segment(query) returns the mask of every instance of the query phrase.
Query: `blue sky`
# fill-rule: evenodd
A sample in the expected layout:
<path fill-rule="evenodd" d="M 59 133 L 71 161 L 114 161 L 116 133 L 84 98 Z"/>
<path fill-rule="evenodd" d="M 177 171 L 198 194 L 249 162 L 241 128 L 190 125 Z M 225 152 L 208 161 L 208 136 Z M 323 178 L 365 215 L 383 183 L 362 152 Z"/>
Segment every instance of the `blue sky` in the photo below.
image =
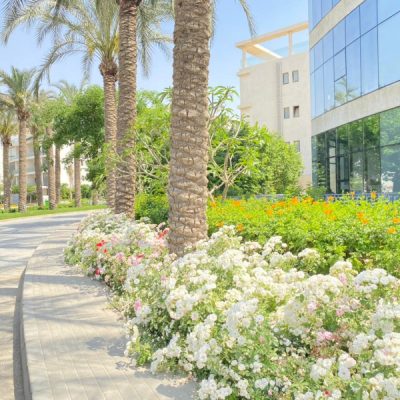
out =
<path fill-rule="evenodd" d="M 219 0 L 217 12 L 217 27 L 212 49 L 210 68 L 210 85 L 221 85 L 238 86 L 239 82 L 237 75 L 241 60 L 241 52 L 234 46 L 237 42 L 248 39 L 250 36 L 245 17 L 237 0 Z M 308 16 L 307 0 L 248 0 L 256 22 L 257 34 L 268 32 L 299 22 L 307 20 Z M 49 40 L 37 47 L 33 30 L 18 29 L 12 36 L 7 46 L 0 45 L 0 69 L 7 70 L 13 65 L 19 68 L 29 68 L 40 65 L 49 45 Z M 154 52 L 150 76 L 146 79 L 140 71 L 137 84 L 140 89 L 159 90 L 172 85 L 172 57 L 168 61 L 162 53 Z M 51 71 L 51 81 L 56 82 L 62 79 L 79 85 L 82 78 L 82 73 L 79 56 L 71 56 L 56 64 Z M 91 82 L 101 84 L 101 78 L 96 67 L 92 71 Z"/>

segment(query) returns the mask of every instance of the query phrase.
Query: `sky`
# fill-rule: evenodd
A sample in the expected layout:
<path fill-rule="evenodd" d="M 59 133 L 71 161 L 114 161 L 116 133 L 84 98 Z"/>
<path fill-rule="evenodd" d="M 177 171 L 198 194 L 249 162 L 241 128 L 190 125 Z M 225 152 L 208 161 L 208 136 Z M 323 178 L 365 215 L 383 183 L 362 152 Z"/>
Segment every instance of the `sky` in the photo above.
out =
<path fill-rule="evenodd" d="M 217 25 L 211 51 L 210 74 L 210 85 L 234 86 L 238 88 L 239 82 L 237 75 L 241 61 L 241 51 L 235 47 L 236 43 L 250 38 L 247 22 L 238 0 L 218 0 L 217 15 Z M 272 31 L 300 22 L 306 21 L 308 17 L 307 0 L 248 0 L 250 6 L 256 22 L 256 30 L 258 35 Z M 51 42 L 47 40 L 38 48 L 33 30 L 18 29 L 11 37 L 7 45 L 0 44 L 0 69 L 8 71 L 12 65 L 18 68 L 30 68 L 39 66 L 48 50 Z M 163 53 L 156 51 L 153 54 L 153 60 L 150 75 L 146 78 L 139 69 L 138 84 L 138 89 L 155 90 L 160 91 L 172 85 L 172 55 L 167 59 Z M 64 59 L 51 69 L 50 78 L 53 83 L 63 80 L 79 85 L 82 79 L 81 59 L 78 54 Z M 96 65 L 93 69 L 91 76 L 91 83 L 101 84 L 101 78 Z"/>

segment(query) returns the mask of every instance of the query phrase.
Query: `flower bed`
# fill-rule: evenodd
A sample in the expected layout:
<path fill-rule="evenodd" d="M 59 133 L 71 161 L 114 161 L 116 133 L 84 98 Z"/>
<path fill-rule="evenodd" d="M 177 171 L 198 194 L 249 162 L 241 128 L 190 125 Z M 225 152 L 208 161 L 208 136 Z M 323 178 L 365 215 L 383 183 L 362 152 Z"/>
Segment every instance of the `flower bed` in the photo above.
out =
<path fill-rule="evenodd" d="M 79 233 L 73 238 L 65 254 L 67 262 L 79 265 L 88 273 L 108 281 L 118 294 L 118 302 L 127 319 L 126 325 L 129 338 L 126 353 L 139 365 L 150 361 L 153 370 L 183 370 L 199 379 L 199 399 L 290 399 L 301 400 L 324 399 L 400 399 L 400 281 L 382 269 L 371 269 L 357 273 L 348 261 L 337 261 L 326 275 L 308 275 L 305 271 L 317 270 L 324 260 L 317 250 L 305 249 L 296 255 L 291 253 L 279 237 L 271 237 L 263 246 L 255 242 L 243 242 L 232 227 L 224 227 L 179 259 L 167 254 L 165 248 L 165 236 L 167 232 L 150 225 L 130 222 L 124 218 L 101 214 L 84 221 Z M 117 259 L 118 253 L 124 253 L 124 263 Z"/>
<path fill-rule="evenodd" d="M 294 198 L 286 201 L 270 202 L 263 200 L 232 200 L 224 202 L 218 201 L 210 204 L 208 212 L 208 221 L 211 233 L 216 232 L 222 225 L 231 225 L 235 226 L 239 234 L 247 240 L 253 240 L 263 243 L 270 237 L 276 235 L 281 236 L 292 252 L 299 252 L 308 247 L 316 248 L 320 253 L 323 259 L 311 273 L 327 273 L 331 265 L 339 259 L 350 259 L 355 269 L 360 271 L 373 265 L 380 266 L 400 278 L 400 202 L 389 203 L 384 200 L 365 201 L 348 199 L 344 201 L 314 201 L 310 198 L 301 199 Z"/>

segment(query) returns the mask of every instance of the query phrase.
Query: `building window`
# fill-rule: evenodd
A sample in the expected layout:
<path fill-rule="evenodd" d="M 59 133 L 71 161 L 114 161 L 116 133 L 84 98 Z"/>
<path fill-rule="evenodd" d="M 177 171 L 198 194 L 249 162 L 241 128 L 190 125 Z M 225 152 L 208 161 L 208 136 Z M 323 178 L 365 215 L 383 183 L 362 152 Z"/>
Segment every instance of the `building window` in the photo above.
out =
<path fill-rule="evenodd" d="M 293 72 L 292 70 L 292 81 L 295 82 L 299 82 L 299 72 L 298 70 L 294 70 Z"/>
<path fill-rule="evenodd" d="M 289 119 L 290 117 L 290 109 L 289 107 L 285 107 L 284 110 L 284 119 Z"/>
<path fill-rule="evenodd" d="M 282 78 L 283 84 L 289 84 L 289 73 L 283 73 Z"/>
<path fill-rule="evenodd" d="M 300 141 L 298 140 L 294 141 L 293 143 L 297 152 L 300 152 Z"/>
<path fill-rule="evenodd" d="M 293 117 L 295 118 L 299 118 L 300 116 L 300 107 L 298 106 L 294 106 L 293 109 Z"/>
<path fill-rule="evenodd" d="M 381 191 L 385 193 L 400 193 L 400 137 L 399 133 L 400 119 L 400 108 L 396 108 L 346 124 L 328 132 L 322 133 L 312 138 L 313 180 L 314 184 L 323 187 L 332 192 L 341 193 L 350 191 L 359 192 Z"/>

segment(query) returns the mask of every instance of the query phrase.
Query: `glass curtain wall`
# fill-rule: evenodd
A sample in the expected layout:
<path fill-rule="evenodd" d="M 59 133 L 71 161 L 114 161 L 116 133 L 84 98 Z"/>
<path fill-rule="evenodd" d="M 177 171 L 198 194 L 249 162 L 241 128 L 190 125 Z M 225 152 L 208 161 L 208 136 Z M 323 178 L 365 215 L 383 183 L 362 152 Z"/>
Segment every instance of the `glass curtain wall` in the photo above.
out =
<path fill-rule="evenodd" d="M 400 107 L 362 119 L 355 121 L 324 133 L 312 137 L 313 173 L 313 185 L 326 188 L 327 192 L 334 193 L 345 193 L 350 191 L 359 192 L 369 192 L 400 193 Z"/>
<path fill-rule="evenodd" d="M 343 19 L 314 46 L 310 52 L 312 100 L 312 114 L 313 118 L 366 94 L 400 80 L 400 47 L 397 42 L 400 35 L 400 0 L 366 0 Z M 319 9 L 319 1 L 312 5 Z M 326 0 L 322 0 L 323 5 Z"/>

